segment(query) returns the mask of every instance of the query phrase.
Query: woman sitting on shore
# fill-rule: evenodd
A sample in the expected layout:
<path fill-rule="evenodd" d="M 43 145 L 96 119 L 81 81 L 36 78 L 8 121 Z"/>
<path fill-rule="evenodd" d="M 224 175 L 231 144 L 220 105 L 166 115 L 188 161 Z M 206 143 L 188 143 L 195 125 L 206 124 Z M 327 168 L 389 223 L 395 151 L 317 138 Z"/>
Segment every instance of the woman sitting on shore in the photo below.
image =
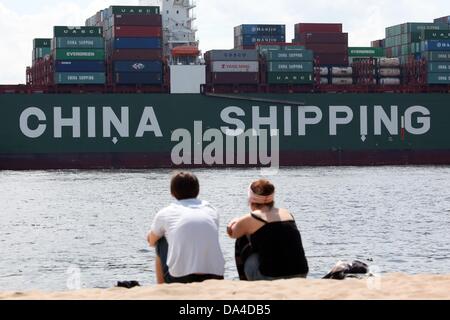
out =
<path fill-rule="evenodd" d="M 229 236 L 234 239 L 238 239 L 237 243 L 241 242 L 249 242 L 251 249 L 251 253 L 249 257 L 242 262 L 245 274 L 245 278 L 250 281 L 284 279 L 301 277 L 306 278 L 309 271 L 307 260 L 305 256 L 300 233 L 297 227 L 294 217 L 285 209 L 279 209 L 274 206 L 275 186 L 267 180 L 258 180 L 249 187 L 248 194 L 248 199 L 251 210 L 251 213 L 241 218 L 232 220 L 228 226 L 227 231 Z M 239 270 L 239 262 L 237 261 Z"/>

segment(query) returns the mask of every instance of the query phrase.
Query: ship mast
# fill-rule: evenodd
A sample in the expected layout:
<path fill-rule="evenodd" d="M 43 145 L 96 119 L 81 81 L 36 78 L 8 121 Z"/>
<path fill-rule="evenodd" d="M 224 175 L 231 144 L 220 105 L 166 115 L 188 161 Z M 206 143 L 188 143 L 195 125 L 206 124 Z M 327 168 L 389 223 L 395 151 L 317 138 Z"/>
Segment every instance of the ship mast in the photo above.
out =
<path fill-rule="evenodd" d="M 194 25 L 196 18 L 193 11 L 196 7 L 196 0 L 140 0 L 140 5 L 160 6 L 163 20 L 163 33 L 164 55 L 167 57 L 170 64 L 195 64 L 199 63 L 198 57 L 199 55 L 199 43 L 196 39 L 196 29 Z"/>

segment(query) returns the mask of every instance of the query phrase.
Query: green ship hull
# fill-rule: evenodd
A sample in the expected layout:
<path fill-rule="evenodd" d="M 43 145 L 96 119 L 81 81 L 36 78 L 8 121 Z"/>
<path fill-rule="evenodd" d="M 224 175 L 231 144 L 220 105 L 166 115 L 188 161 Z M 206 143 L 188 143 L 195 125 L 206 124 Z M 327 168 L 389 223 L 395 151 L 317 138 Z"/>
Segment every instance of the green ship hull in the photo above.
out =
<path fill-rule="evenodd" d="M 449 95 L 443 94 L 293 94 L 201 95 L 137 94 L 1 94 L 0 102 L 0 170 L 63 169 L 155 168 L 198 167 L 341 165 L 371 165 L 450 164 L 450 120 Z"/>

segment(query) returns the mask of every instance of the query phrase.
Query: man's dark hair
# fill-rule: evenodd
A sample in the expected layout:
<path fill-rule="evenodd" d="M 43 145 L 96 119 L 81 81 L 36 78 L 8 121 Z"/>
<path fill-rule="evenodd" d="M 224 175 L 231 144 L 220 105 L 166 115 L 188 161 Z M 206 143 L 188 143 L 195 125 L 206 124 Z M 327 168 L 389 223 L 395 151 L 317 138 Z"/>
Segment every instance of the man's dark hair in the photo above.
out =
<path fill-rule="evenodd" d="M 174 174 L 171 181 L 171 194 L 178 200 L 194 199 L 198 197 L 200 190 L 199 182 L 197 177 L 193 174 L 188 172 L 179 172 Z"/>

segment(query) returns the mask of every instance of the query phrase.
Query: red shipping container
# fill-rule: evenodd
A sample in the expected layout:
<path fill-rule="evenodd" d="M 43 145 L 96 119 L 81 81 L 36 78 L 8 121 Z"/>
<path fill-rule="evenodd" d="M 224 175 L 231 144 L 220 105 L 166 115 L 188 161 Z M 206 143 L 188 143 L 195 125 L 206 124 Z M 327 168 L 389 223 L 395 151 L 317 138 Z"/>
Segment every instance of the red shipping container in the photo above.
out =
<path fill-rule="evenodd" d="M 314 51 L 314 53 L 332 53 L 341 54 L 345 53 L 348 54 L 348 45 L 346 44 L 311 44 L 305 43 L 307 44 L 301 44 L 299 45 L 303 45 L 308 49 Z"/>
<path fill-rule="evenodd" d="M 320 66 L 348 66 L 349 62 L 348 53 L 344 54 L 330 54 L 326 53 L 318 54 L 315 53 L 314 55 L 316 59 L 317 59 Z"/>
<path fill-rule="evenodd" d="M 305 33 L 297 35 L 296 40 L 296 42 L 304 43 L 319 44 L 347 44 L 348 46 L 348 33 L 321 33 L 313 32 L 315 33 L 308 32 L 310 33 Z"/>
<path fill-rule="evenodd" d="M 113 18 L 113 26 L 162 26 L 162 16 L 160 15 L 115 15 Z"/>
<path fill-rule="evenodd" d="M 208 77 L 212 84 L 258 84 L 259 82 L 259 73 L 248 73 L 238 72 L 236 73 L 210 73 L 210 77 Z"/>
<path fill-rule="evenodd" d="M 161 49 L 117 49 L 112 52 L 110 58 L 113 60 L 161 60 L 163 56 Z"/>
<path fill-rule="evenodd" d="M 342 24 L 320 23 L 300 23 L 295 25 L 295 34 L 297 35 L 302 33 L 313 32 L 334 33 L 342 33 L 343 31 L 343 26 Z"/>
<path fill-rule="evenodd" d="M 113 37 L 117 38 L 118 37 L 161 37 L 162 35 L 162 28 L 160 27 L 142 26 L 115 26 L 113 30 Z"/>

